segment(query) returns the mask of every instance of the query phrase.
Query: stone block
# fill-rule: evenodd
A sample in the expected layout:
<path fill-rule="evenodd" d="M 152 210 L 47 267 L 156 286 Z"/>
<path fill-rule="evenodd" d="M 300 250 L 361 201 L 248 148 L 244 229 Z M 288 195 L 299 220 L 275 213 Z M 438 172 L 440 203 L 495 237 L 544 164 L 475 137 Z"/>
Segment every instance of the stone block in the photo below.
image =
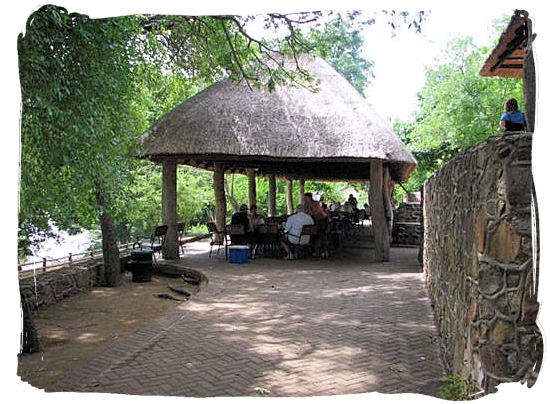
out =
<path fill-rule="evenodd" d="M 509 223 L 505 221 L 501 221 L 498 225 L 494 233 L 489 235 L 488 242 L 487 255 L 500 262 L 508 263 L 514 260 L 517 256 L 520 250 L 521 244 L 521 237 L 517 234 Z"/>
<path fill-rule="evenodd" d="M 487 220 L 487 215 L 485 207 L 482 207 L 478 213 L 476 217 L 475 228 L 475 240 L 478 253 L 484 253 L 485 245 L 486 230 Z"/>
<path fill-rule="evenodd" d="M 533 184 L 531 167 L 519 166 L 514 167 L 511 167 L 507 170 L 506 181 L 507 199 L 514 212 L 514 207 L 518 207 L 531 204 L 531 200 L 532 182 Z"/>
<path fill-rule="evenodd" d="M 538 315 L 539 307 L 539 303 L 537 302 L 535 297 L 531 297 L 525 299 L 522 305 L 522 310 L 520 319 L 520 323 L 523 325 L 535 324 Z"/>
<path fill-rule="evenodd" d="M 479 280 L 479 288 L 481 293 L 487 295 L 491 295 L 501 290 L 504 286 L 504 282 L 503 271 L 498 267 L 490 264 L 484 263 L 480 263 Z"/>
<path fill-rule="evenodd" d="M 515 327 L 513 323 L 504 319 L 498 318 L 495 322 L 492 328 L 491 333 L 491 341 L 497 345 L 501 345 L 512 342 L 515 336 Z"/>
<path fill-rule="evenodd" d="M 498 377 L 507 377 L 509 374 L 511 369 L 506 356 L 498 347 L 491 344 L 484 344 L 480 349 L 480 354 L 481 364 L 483 369 Z"/>
<path fill-rule="evenodd" d="M 495 308 L 491 300 L 485 299 L 481 299 L 479 303 L 479 319 L 486 320 L 488 320 L 492 319 L 495 315 Z"/>

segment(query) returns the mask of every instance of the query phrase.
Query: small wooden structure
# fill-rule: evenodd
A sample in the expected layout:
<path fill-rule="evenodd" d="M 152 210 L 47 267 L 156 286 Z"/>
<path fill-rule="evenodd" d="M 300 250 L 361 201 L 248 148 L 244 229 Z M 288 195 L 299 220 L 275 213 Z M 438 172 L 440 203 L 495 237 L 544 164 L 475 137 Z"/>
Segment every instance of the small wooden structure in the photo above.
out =
<path fill-rule="evenodd" d="M 493 76 L 513 78 L 523 78 L 524 84 L 525 113 L 527 122 L 527 131 L 534 132 L 536 89 L 536 77 L 532 44 L 536 36 L 532 31 L 532 22 L 527 11 L 523 10 L 516 10 L 509 23 L 492 52 L 485 62 L 480 71 L 481 76 L 489 77 Z"/>
<path fill-rule="evenodd" d="M 184 164 L 213 171 L 216 202 L 216 223 L 220 229 L 226 222 L 226 206 L 223 174 L 239 172 L 249 176 L 249 203 L 255 202 L 255 176 L 268 176 L 270 183 L 268 212 L 274 215 L 275 197 L 275 177 L 287 179 L 287 192 L 291 191 L 293 180 L 301 180 L 301 189 L 305 180 L 348 181 L 371 181 L 369 200 L 372 204 L 376 259 L 383 262 L 389 259 L 390 234 L 387 217 L 392 211 L 389 199 L 395 181 L 405 181 L 417 164 L 414 158 L 386 121 L 380 118 L 363 97 L 338 73 L 322 59 L 304 56 L 298 59 L 298 66 L 291 61 L 284 61 L 287 68 L 305 68 L 318 79 L 317 91 L 298 86 L 280 86 L 272 92 L 262 88 L 251 90 L 246 84 L 224 80 L 214 84 L 178 106 L 161 118 L 142 137 L 143 157 L 163 164 L 163 220 L 169 227 L 166 242 L 165 258 L 178 258 L 176 239 L 176 164 Z"/>

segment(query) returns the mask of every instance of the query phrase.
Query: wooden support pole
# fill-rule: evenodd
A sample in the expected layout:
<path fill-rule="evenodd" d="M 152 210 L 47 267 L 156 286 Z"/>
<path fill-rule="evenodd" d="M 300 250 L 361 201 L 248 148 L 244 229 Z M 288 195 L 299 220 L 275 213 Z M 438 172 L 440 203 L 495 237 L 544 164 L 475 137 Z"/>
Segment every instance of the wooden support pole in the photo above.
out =
<path fill-rule="evenodd" d="M 299 182 L 299 195 L 300 204 L 303 205 L 304 205 L 305 184 L 305 180 L 304 179 L 300 179 Z"/>
<path fill-rule="evenodd" d="M 269 175 L 268 179 L 269 183 L 268 198 L 268 216 L 272 217 L 277 215 L 276 214 L 276 180 L 274 175 Z"/>
<path fill-rule="evenodd" d="M 527 23 L 528 31 L 527 46 L 525 51 L 525 55 L 523 63 L 523 87 L 525 110 L 525 115 L 527 126 L 526 130 L 529 132 L 534 132 L 535 126 L 536 102 L 536 74 L 535 67 L 532 44 L 534 37 L 532 34 L 532 22 L 528 18 Z"/>
<path fill-rule="evenodd" d="M 225 231 L 226 215 L 227 208 L 226 207 L 226 203 L 224 183 L 224 166 L 219 163 L 214 163 L 214 173 L 213 177 L 216 208 L 215 221 L 218 231 Z"/>
<path fill-rule="evenodd" d="M 384 177 L 383 181 L 384 189 L 384 205 L 387 227 L 388 225 L 388 233 L 391 240 L 392 235 L 393 225 L 393 214 L 392 197 L 394 185 L 390 175 L 388 167 L 384 167 Z"/>
<path fill-rule="evenodd" d="M 389 236 L 384 204 L 384 173 L 382 161 L 376 160 L 370 163 L 370 176 L 369 199 L 371 206 L 371 210 L 375 247 L 375 261 L 380 262 L 389 261 Z"/>
<path fill-rule="evenodd" d="M 248 179 L 248 205 L 249 209 L 252 205 L 256 205 L 256 178 L 255 171 L 251 169 L 247 169 L 246 171 Z"/>
<path fill-rule="evenodd" d="M 164 247 L 162 253 L 164 259 L 179 259 L 179 252 L 177 226 L 177 163 L 172 160 L 163 161 L 162 194 L 162 216 L 163 224 L 168 225 Z"/>
<path fill-rule="evenodd" d="M 293 192 L 293 188 L 292 179 L 286 179 L 286 196 L 287 210 L 287 214 L 290 215 L 294 213 L 293 199 L 292 196 Z"/>

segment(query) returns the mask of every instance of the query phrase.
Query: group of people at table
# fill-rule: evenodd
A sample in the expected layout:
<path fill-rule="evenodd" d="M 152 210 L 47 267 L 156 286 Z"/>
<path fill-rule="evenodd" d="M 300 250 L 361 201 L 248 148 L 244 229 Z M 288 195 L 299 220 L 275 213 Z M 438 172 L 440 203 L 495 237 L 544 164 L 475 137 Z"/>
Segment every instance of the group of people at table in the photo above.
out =
<path fill-rule="evenodd" d="M 321 247 L 326 244 L 330 218 L 339 212 L 356 218 L 359 211 L 357 207 L 357 199 L 351 194 L 345 204 L 334 203 L 329 207 L 323 203 L 314 200 L 311 193 L 305 193 L 300 204 L 294 213 L 278 222 L 279 228 L 277 243 L 284 253 L 284 259 L 295 259 L 292 246 L 297 246 L 314 244 L 313 254 L 326 254 L 326 249 L 320 251 Z M 257 205 L 248 206 L 244 204 L 232 215 L 230 227 L 238 226 L 245 230 L 238 234 L 230 234 L 231 244 L 242 245 L 248 245 L 250 249 L 250 258 L 255 258 L 259 247 L 263 241 L 264 235 L 260 230 L 266 226 L 266 220 L 272 222 L 274 218 L 264 219 L 258 212 Z M 302 234 L 303 227 L 315 225 L 315 236 Z M 368 207 L 366 203 L 362 212 L 368 214 Z"/>

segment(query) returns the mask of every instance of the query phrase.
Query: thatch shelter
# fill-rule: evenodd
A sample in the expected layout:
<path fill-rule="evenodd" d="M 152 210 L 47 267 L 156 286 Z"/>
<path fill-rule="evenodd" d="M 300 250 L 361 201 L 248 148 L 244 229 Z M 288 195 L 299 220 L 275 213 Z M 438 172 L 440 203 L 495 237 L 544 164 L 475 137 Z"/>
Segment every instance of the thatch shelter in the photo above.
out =
<path fill-rule="evenodd" d="M 319 81 L 315 92 L 303 86 L 281 86 L 271 92 L 264 88 L 252 89 L 243 82 L 237 83 L 227 80 L 220 81 L 182 103 L 164 116 L 142 137 L 144 157 L 162 163 L 164 167 L 163 209 L 165 224 L 175 225 L 175 165 L 184 164 L 214 171 L 217 204 L 216 221 L 220 227 L 225 223 L 225 198 L 223 186 L 223 175 L 226 171 L 247 173 L 251 182 L 250 193 L 254 193 L 254 179 L 256 175 L 267 176 L 274 185 L 274 177 L 286 178 L 290 183 L 293 179 L 314 180 L 370 181 L 377 256 L 381 260 L 387 260 L 389 255 L 389 231 L 386 224 L 386 217 L 391 211 L 389 196 L 394 182 L 406 181 L 417 162 L 385 120 L 381 119 L 363 97 L 338 73 L 322 59 L 305 56 L 299 59 L 299 66 L 311 72 Z M 274 198 L 273 190 L 270 194 L 270 205 Z"/>
<path fill-rule="evenodd" d="M 480 76 L 490 77 L 523 78 L 524 84 L 525 113 L 527 122 L 528 131 L 533 132 L 535 118 L 536 78 L 532 44 L 536 36 L 532 31 L 532 22 L 529 17 L 529 13 L 524 10 L 516 10 L 511 18 L 507 27 L 501 35 L 497 44 L 485 62 L 480 71 Z"/>

